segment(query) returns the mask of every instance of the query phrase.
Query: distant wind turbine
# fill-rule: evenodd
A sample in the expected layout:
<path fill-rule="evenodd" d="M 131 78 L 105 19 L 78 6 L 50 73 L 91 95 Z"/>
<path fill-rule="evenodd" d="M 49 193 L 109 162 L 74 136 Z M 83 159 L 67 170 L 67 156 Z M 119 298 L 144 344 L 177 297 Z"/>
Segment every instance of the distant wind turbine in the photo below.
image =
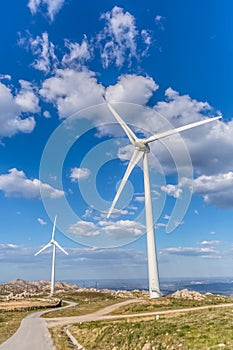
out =
<path fill-rule="evenodd" d="M 156 298 L 161 296 L 157 260 L 155 239 L 154 234 L 154 221 L 153 217 L 150 184 L 148 158 L 148 153 L 150 152 L 149 143 L 161 139 L 188 129 L 214 121 L 221 118 L 220 116 L 199 121 L 164 132 L 156 134 L 147 138 L 138 138 L 106 99 L 103 95 L 109 109 L 123 129 L 131 142 L 134 145 L 135 149 L 127 168 L 119 187 L 111 206 L 107 217 L 109 218 L 132 171 L 132 170 L 142 157 L 143 159 L 144 187 L 145 197 L 146 232 L 147 242 L 148 266 L 148 270 L 149 288 L 150 298 Z"/>
<path fill-rule="evenodd" d="M 56 223 L 57 217 L 56 215 L 54 221 L 53 225 L 52 236 L 50 242 L 47 244 L 34 255 L 35 256 L 36 256 L 51 246 L 53 246 L 52 256 L 52 260 L 51 279 L 51 294 L 54 294 L 54 290 L 55 274 L 55 263 L 56 251 L 56 247 L 60 249 L 64 254 L 68 255 L 68 254 L 58 243 L 54 238 Z"/>

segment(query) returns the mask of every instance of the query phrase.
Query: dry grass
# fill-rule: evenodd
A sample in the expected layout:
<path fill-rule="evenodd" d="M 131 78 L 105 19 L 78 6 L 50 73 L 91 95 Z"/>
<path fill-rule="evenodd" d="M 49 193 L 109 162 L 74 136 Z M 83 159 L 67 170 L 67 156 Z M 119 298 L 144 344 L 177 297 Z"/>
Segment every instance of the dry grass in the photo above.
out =
<path fill-rule="evenodd" d="M 150 299 L 144 299 L 139 303 L 135 303 L 124 306 L 117 309 L 111 314 L 129 314 L 145 312 L 152 312 L 160 310 L 160 311 L 165 310 L 178 309 L 194 307 L 213 305 L 228 303 L 233 303 L 233 298 L 223 296 L 215 295 L 207 295 L 203 300 L 187 299 L 177 299 L 170 296 L 165 296 L 160 298 Z"/>
<path fill-rule="evenodd" d="M 51 329 L 50 330 L 51 335 L 53 340 L 53 343 L 57 350 L 69 350 L 73 349 L 73 348 L 70 343 L 68 336 L 65 334 L 64 327 L 58 326 Z"/>
<path fill-rule="evenodd" d="M 24 300 L 7 301 L 1 302 L 0 305 L 0 311 L 11 311 L 23 309 L 43 308 L 52 307 L 58 303 L 59 301 L 60 300 L 44 299 L 22 299 Z"/>
<path fill-rule="evenodd" d="M 233 324 L 233 308 L 229 307 L 228 308 L 214 309 L 210 308 L 204 311 L 195 311 L 186 314 L 167 317 L 162 317 L 158 320 L 152 320 L 146 321 L 139 319 L 133 321 L 129 320 L 110 322 L 90 322 L 71 326 L 69 329 L 79 342 L 88 350 L 142 350 L 146 343 L 148 344 L 146 349 L 157 350 L 195 350 L 220 349 L 221 347 L 225 350 L 233 350 L 233 334 L 232 330 Z M 63 349 L 58 347 L 57 350 Z"/>
<path fill-rule="evenodd" d="M 30 312 L 31 313 L 36 311 L 24 311 L 23 308 L 37 308 L 37 311 L 44 310 L 44 306 L 48 307 L 51 303 L 47 300 L 28 299 L 30 300 L 15 301 L 3 302 L 0 303 L 1 314 L 0 312 L 0 344 L 1 344 L 13 335 L 17 330 L 23 318 L 27 316 Z M 17 309 L 17 311 L 13 310 Z"/>
<path fill-rule="evenodd" d="M 16 312 L 11 311 L 7 311 L 0 314 L 0 344 L 1 344 L 13 335 L 17 330 L 23 318 L 27 316 L 30 312 L 24 312 L 14 311 Z"/>
<path fill-rule="evenodd" d="M 63 293 L 55 296 L 63 299 L 67 299 L 67 300 L 76 302 L 77 306 L 70 308 L 66 308 L 68 309 L 54 311 L 50 313 L 46 313 L 43 317 L 50 318 L 57 317 L 61 317 L 78 316 L 94 312 L 100 309 L 105 307 L 128 299 L 119 298 L 109 293 L 103 293 L 91 291 L 84 291 L 82 292 L 75 292 L 63 295 Z"/>

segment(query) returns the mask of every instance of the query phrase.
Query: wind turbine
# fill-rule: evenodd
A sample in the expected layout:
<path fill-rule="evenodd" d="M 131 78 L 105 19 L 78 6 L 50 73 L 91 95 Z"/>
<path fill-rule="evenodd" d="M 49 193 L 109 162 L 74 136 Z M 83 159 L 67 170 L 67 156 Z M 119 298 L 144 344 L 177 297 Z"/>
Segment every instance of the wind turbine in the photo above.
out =
<path fill-rule="evenodd" d="M 54 238 L 56 223 L 57 217 L 56 215 L 54 220 L 52 234 L 50 242 L 47 244 L 34 255 L 35 256 L 36 256 L 51 246 L 53 246 L 52 256 L 52 260 L 51 279 L 51 294 L 54 294 L 54 290 L 55 274 L 55 263 L 56 251 L 56 247 L 60 249 L 64 254 L 68 255 L 68 254 L 58 243 Z"/>
<path fill-rule="evenodd" d="M 106 102 L 109 109 L 115 118 L 119 123 L 125 132 L 132 144 L 134 145 L 135 149 L 119 187 L 107 216 L 109 218 L 130 175 L 133 169 L 142 157 L 143 159 L 144 187 L 145 197 L 146 234 L 147 240 L 148 268 L 149 290 L 150 298 L 156 298 L 161 296 L 161 293 L 159 283 L 158 264 L 157 263 L 156 246 L 154 232 L 154 223 L 152 207 L 149 172 L 148 153 L 150 152 L 149 143 L 169 136 L 194 127 L 208 123 L 221 118 L 221 116 L 216 117 L 203 120 L 160 133 L 154 135 L 147 138 L 138 138 L 107 100 L 104 96 Z"/>

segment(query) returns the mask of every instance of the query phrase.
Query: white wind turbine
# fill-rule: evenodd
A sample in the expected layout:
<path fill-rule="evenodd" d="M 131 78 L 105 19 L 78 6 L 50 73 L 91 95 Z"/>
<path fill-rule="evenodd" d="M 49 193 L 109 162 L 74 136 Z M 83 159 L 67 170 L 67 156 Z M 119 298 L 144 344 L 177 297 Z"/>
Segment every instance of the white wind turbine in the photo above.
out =
<path fill-rule="evenodd" d="M 52 260 L 51 279 L 51 294 L 55 293 L 54 292 L 55 273 L 55 263 L 56 251 L 56 247 L 60 249 L 64 254 L 68 255 L 68 254 L 58 243 L 54 238 L 56 223 L 57 216 L 56 215 L 54 220 L 52 234 L 50 242 L 47 244 L 34 255 L 35 256 L 36 256 L 51 246 L 53 246 L 52 256 Z"/>
<path fill-rule="evenodd" d="M 134 145 L 135 149 L 127 168 L 119 187 L 111 206 L 107 217 L 109 218 L 117 202 L 129 176 L 135 166 L 142 157 L 143 159 L 144 187 L 145 197 L 146 234 L 147 240 L 148 268 L 149 289 L 150 298 L 156 298 L 161 296 L 159 281 L 158 267 L 157 264 L 156 247 L 154 233 L 154 221 L 153 217 L 150 184 L 148 160 L 148 153 L 150 152 L 149 143 L 197 126 L 208 123 L 221 118 L 220 116 L 203 120 L 160 133 L 154 135 L 147 138 L 138 138 L 134 133 L 122 119 L 112 106 L 106 101 L 108 107 L 125 132 L 132 144 Z"/>

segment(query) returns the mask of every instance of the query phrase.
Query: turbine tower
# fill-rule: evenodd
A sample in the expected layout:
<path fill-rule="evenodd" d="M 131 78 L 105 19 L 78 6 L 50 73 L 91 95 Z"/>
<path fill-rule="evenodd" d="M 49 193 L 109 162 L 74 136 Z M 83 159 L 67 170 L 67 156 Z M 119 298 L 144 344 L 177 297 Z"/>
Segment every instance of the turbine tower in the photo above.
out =
<path fill-rule="evenodd" d="M 148 155 L 150 151 L 149 143 L 169 136 L 194 127 L 208 123 L 221 118 L 220 116 L 199 121 L 164 132 L 156 134 L 147 138 L 138 138 L 128 126 L 108 101 L 104 98 L 109 109 L 115 118 L 119 123 L 125 132 L 132 144 L 134 145 L 135 149 L 127 168 L 119 187 L 111 206 L 107 217 L 109 218 L 130 175 L 133 169 L 142 157 L 143 159 L 144 187 L 145 197 L 146 234 L 147 240 L 148 268 L 149 290 L 150 298 L 156 298 L 161 296 L 159 281 L 158 266 L 157 262 L 156 247 L 154 231 L 154 221 L 153 216 L 151 194 L 149 172 Z"/>
<path fill-rule="evenodd" d="M 52 234 L 50 242 L 47 244 L 34 255 L 35 256 L 36 256 L 51 246 L 53 246 L 52 255 L 52 260 L 51 279 L 51 294 L 54 294 L 55 275 L 55 265 L 56 251 L 56 247 L 60 249 L 64 254 L 68 255 L 68 254 L 58 243 L 54 238 L 56 223 L 57 216 L 56 215 L 54 220 Z"/>

